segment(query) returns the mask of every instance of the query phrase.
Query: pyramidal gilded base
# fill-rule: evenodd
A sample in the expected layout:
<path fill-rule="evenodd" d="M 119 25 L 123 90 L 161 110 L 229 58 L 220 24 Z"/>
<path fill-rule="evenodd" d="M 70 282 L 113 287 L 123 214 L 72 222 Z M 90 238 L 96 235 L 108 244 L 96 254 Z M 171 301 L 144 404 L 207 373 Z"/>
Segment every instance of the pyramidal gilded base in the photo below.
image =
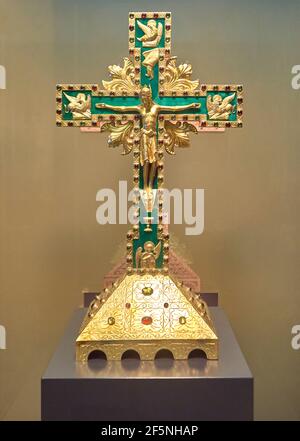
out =
<path fill-rule="evenodd" d="M 152 275 L 131 274 L 127 275 L 97 296 L 91 304 L 83 322 L 76 343 L 76 360 L 82 362 L 86 362 L 90 354 L 96 350 L 104 352 L 108 360 L 120 360 L 127 350 L 133 350 L 137 352 L 142 360 L 153 360 L 158 352 L 163 349 L 171 351 L 175 359 L 187 359 L 192 350 L 199 349 L 203 351 L 208 359 L 218 359 L 218 338 L 208 311 L 206 303 L 196 294 L 172 276 L 160 274 Z"/>

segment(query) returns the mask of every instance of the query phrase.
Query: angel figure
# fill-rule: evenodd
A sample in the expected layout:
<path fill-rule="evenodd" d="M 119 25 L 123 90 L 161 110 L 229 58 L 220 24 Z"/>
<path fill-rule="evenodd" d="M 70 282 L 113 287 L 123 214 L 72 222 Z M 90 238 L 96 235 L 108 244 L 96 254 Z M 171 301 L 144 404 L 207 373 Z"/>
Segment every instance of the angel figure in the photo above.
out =
<path fill-rule="evenodd" d="M 144 252 L 142 247 L 139 247 L 136 252 L 136 264 L 137 268 L 155 268 L 156 264 L 156 260 L 159 258 L 161 251 L 161 242 L 160 242 L 156 245 L 151 241 L 146 241 L 144 244 Z"/>
<path fill-rule="evenodd" d="M 159 43 L 162 36 L 163 30 L 163 26 L 161 22 L 158 22 L 158 26 L 155 20 L 152 19 L 147 22 L 147 25 L 145 25 L 137 19 L 137 23 L 139 27 L 144 33 L 145 34 L 141 37 L 137 38 L 138 40 L 142 42 L 143 47 L 156 47 Z"/>
<path fill-rule="evenodd" d="M 234 98 L 236 93 L 232 93 L 234 94 L 228 96 L 223 99 L 221 95 L 217 94 L 212 97 L 210 94 L 207 98 L 207 104 L 208 114 L 211 120 L 212 119 L 217 119 L 228 120 L 230 115 L 235 109 L 235 105 L 230 104 Z"/>
<path fill-rule="evenodd" d="M 69 95 L 64 92 L 64 96 L 66 97 L 69 102 L 65 107 L 65 113 L 72 113 L 73 119 L 90 119 L 91 117 L 91 96 L 89 95 L 86 96 L 84 93 L 78 93 L 77 96 L 73 96 Z"/>

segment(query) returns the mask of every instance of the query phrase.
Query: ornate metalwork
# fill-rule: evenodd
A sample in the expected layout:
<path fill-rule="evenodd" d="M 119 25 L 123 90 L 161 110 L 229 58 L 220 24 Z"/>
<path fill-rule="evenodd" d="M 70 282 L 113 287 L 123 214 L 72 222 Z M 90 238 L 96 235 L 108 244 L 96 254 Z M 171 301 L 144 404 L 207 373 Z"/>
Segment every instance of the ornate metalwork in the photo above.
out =
<path fill-rule="evenodd" d="M 177 57 L 173 56 L 167 60 L 164 79 L 164 89 L 166 93 L 179 92 L 193 92 L 198 88 L 199 84 L 199 80 L 191 80 L 192 72 L 192 65 L 185 63 L 176 66 Z"/>
<path fill-rule="evenodd" d="M 162 23 L 158 22 L 158 24 L 155 19 L 152 19 L 148 20 L 147 25 L 143 24 L 141 21 L 137 20 L 137 23 L 139 27 L 144 33 L 145 34 L 141 37 L 137 38 L 138 41 L 141 41 L 143 46 L 146 47 L 155 47 L 159 45 L 162 35 L 163 31 L 163 27 Z"/>
<path fill-rule="evenodd" d="M 112 105 L 104 103 L 96 104 L 96 108 L 107 109 L 124 113 L 132 111 L 134 112 L 138 112 L 141 118 L 142 124 L 140 146 L 140 163 L 143 168 L 143 174 L 144 190 L 148 193 L 152 192 L 154 180 L 156 175 L 157 165 L 157 144 L 156 131 L 157 121 L 159 113 L 163 111 L 172 112 L 184 111 L 184 110 L 200 108 L 200 103 L 193 103 L 179 106 L 159 105 L 153 101 L 151 88 L 144 86 L 141 91 L 140 95 L 141 99 L 141 104 L 136 106 L 133 105 L 129 106 Z"/>
<path fill-rule="evenodd" d="M 189 143 L 188 132 L 195 133 L 208 128 L 215 129 L 234 127 L 242 127 L 243 107 L 243 86 L 237 84 L 233 85 L 199 84 L 199 80 L 192 80 L 192 66 L 186 62 L 177 66 L 175 57 L 171 56 L 171 36 L 172 28 L 170 12 L 129 12 L 129 58 L 125 58 L 123 67 L 116 65 L 109 66 L 111 81 L 103 81 L 103 90 L 98 84 L 58 84 L 56 90 L 56 124 L 60 127 L 96 128 L 109 133 L 108 142 L 111 147 L 123 146 L 123 154 L 133 153 L 133 179 L 135 199 L 134 216 L 138 221 L 127 234 L 126 275 L 119 283 L 114 283 L 111 289 L 107 289 L 91 304 L 77 340 L 77 359 L 85 362 L 91 350 L 102 349 L 110 359 L 119 359 L 125 349 L 136 349 L 143 359 L 152 359 L 159 348 L 167 348 L 173 351 L 175 358 L 187 358 L 189 351 L 196 348 L 203 349 L 209 358 L 217 358 L 217 338 L 205 304 L 198 296 L 169 276 L 169 235 L 163 224 L 163 214 L 162 188 L 164 181 L 164 151 L 174 155 L 176 147 L 187 147 Z M 155 195 L 159 204 L 154 204 Z"/>
<path fill-rule="evenodd" d="M 184 148 L 190 146 L 190 141 L 189 137 L 188 132 L 198 133 L 197 129 L 194 125 L 189 123 L 185 121 L 178 121 L 175 123 L 171 123 L 168 119 L 165 123 L 165 141 L 164 143 L 166 152 L 171 155 L 175 155 L 175 148 L 178 147 Z"/>
<path fill-rule="evenodd" d="M 64 92 L 64 95 L 67 99 L 69 103 L 65 106 L 65 112 L 66 114 L 70 112 L 72 115 L 74 119 L 90 119 L 91 117 L 91 96 L 89 95 L 86 96 L 84 93 L 79 93 L 75 96 L 72 96 Z"/>
<path fill-rule="evenodd" d="M 151 79 L 153 79 L 154 75 L 153 70 L 155 65 L 158 63 L 159 59 L 159 49 L 157 48 L 155 49 L 153 49 L 146 51 L 143 52 L 144 58 L 142 65 L 146 67 L 147 76 Z"/>
<path fill-rule="evenodd" d="M 125 66 L 121 67 L 117 65 L 112 65 L 108 67 L 109 72 L 112 79 L 111 81 L 102 81 L 103 87 L 107 90 L 113 92 L 120 92 L 130 94 L 134 94 L 138 89 L 134 81 L 135 77 L 134 68 L 133 62 L 129 58 L 125 57 L 124 60 L 124 65 Z"/>
<path fill-rule="evenodd" d="M 148 274 L 140 275 L 135 274 L 125 277 L 109 289 L 100 294 L 90 306 L 81 328 L 79 336 L 76 341 L 77 353 L 77 361 L 86 362 L 90 353 L 95 350 L 102 350 L 110 360 L 119 360 L 127 349 L 133 349 L 137 351 L 142 359 L 154 359 L 157 352 L 161 349 L 170 349 L 176 359 L 186 359 L 193 349 L 200 349 L 204 351 L 209 359 L 216 359 L 218 352 L 218 339 L 209 314 L 207 306 L 201 298 L 172 277 L 165 275 L 152 275 Z"/>
<path fill-rule="evenodd" d="M 222 98 L 222 96 L 218 94 L 212 95 L 207 96 L 207 106 L 209 118 L 217 120 L 218 119 L 228 120 L 230 116 L 234 111 L 236 106 L 231 104 L 231 103 L 235 97 L 235 93 L 234 93 L 226 97 Z"/>
<path fill-rule="evenodd" d="M 151 241 L 147 241 L 144 245 L 144 252 L 142 247 L 139 247 L 136 252 L 136 261 L 137 267 L 152 269 L 156 267 L 156 261 L 159 257 L 161 252 L 161 242 L 159 242 L 155 247 L 155 244 Z"/>
<path fill-rule="evenodd" d="M 122 154 L 125 155 L 131 153 L 132 151 L 134 139 L 134 125 L 132 121 L 122 124 L 117 125 L 116 122 L 108 123 L 104 123 L 101 127 L 101 132 L 109 132 L 110 134 L 108 138 L 108 143 L 110 147 L 117 147 L 122 145 L 123 149 Z"/>

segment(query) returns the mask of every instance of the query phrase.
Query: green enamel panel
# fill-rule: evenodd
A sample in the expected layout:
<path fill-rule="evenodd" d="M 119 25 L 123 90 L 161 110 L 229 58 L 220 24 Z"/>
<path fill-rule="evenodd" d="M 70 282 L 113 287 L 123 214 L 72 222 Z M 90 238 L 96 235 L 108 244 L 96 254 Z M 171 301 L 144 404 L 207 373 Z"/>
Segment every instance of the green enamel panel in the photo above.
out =
<path fill-rule="evenodd" d="M 138 26 L 137 21 L 137 20 L 142 23 L 142 24 L 147 25 L 149 19 L 145 18 L 147 19 L 136 19 L 135 22 L 135 47 L 140 48 L 142 47 L 142 42 L 137 39 L 141 38 L 144 34 L 143 30 Z M 163 33 L 159 43 L 156 47 L 163 48 L 165 44 L 165 20 L 164 18 L 161 18 L 157 19 L 152 19 L 155 20 L 157 24 L 158 22 L 162 23 L 163 27 Z"/>

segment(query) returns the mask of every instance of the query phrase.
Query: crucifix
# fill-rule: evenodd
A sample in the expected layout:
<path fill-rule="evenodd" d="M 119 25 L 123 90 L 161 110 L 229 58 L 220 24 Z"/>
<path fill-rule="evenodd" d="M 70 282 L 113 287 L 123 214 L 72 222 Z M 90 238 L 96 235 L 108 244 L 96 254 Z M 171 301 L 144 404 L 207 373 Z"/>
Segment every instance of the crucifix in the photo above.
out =
<path fill-rule="evenodd" d="M 204 128 L 231 128 L 242 127 L 243 86 L 238 84 L 231 85 L 203 84 L 191 79 L 192 71 L 191 65 L 185 63 L 177 65 L 177 58 L 171 55 L 171 12 L 130 12 L 129 17 L 129 57 L 124 59 L 124 66 L 113 65 L 108 67 L 112 80 L 102 82 L 103 88 L 96 84 L 58 84 L 56 95 L 56 125 L 63 127 L 93 127 L 109 133 L 108 142 L 111 147 L 123 146 L 123 154 L 133 153 L 133 182 L 136 198 L 136 222 L 127 234 L 127 274 L 110 288 L 106 288 L 91 304 L 82 325 L 76 344 L 77 360 L 85 362 L 93 350 L 102 350 L 108 359 L 118 360 L 127 349 L 135 349 L 142 359 L 153 359 L 160 348 L 171 349 L 175 358 L 187 358 L 190 351 L 196 348 L 203 350 L 208 358 L 218 358 L 218 339 L 206 305 L 200 297 L 184 286 L 168 270 L 169 234 L 165 232 L 163 225 L 163 205 L 164 151 L 174 156 L 176 148 L 189 146 L 189 132 L 197 133 Z"/>

